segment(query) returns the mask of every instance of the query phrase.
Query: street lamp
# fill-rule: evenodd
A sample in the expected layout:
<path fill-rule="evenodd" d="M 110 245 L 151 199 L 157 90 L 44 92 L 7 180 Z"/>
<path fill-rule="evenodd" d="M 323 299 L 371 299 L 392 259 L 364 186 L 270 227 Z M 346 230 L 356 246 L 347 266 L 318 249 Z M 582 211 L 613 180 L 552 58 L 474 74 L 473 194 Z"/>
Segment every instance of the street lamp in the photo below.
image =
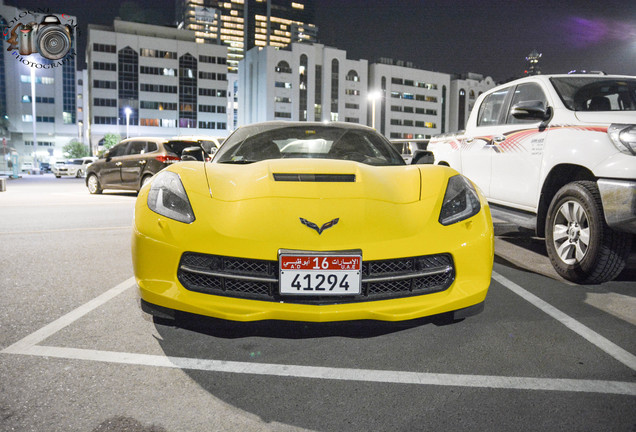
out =
<path fill-rule="evenodd" d="M 132 111 L 130 107 L 126 107 L 124 111 L 125 111 L 126 117 L 126 138 L 129 138 L 129 125 L 130 115 Z"/>
<path fill-rule="evenodd" d="M 376 101 L 380 100 L 382 96 L 380 92 L 378 91 L 373 91 L 368 94 L 368 98 L 372 103 L 372 122 L 371 126 L 374 130 L 375 128 L 375 119 L 376 111 L 375 107 Z"/>

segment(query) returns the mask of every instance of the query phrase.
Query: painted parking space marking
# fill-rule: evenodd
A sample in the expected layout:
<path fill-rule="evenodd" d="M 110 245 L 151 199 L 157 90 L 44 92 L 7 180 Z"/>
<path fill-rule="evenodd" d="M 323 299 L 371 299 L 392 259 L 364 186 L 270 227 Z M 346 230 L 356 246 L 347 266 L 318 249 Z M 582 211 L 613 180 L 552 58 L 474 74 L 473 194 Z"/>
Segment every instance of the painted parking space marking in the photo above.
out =
<path fill-rule="evenodd" d="M 593 393 L 636 396 L 636 382 L 573 379 L 493 376 L 489 375 L 426 373 L 398 371 L 304 366 L 215 360 L 153 355 L 38 345 L 38 344 L 92 311 L 134 286 L 134 278 L 130 278 L 90 301 L 1 351 L 2 354 L 15 354 L 131 365 L 137 365 L 217 372 L 298 378 L 321 379 L 383 383 L 483 388 Z M 621 349 L 586 327 L 531 294 L 499 274 L 492 273 L 495 280 L 568 326 L 608 353 L 608 343 L 613 345 L 609 351 L 624 360 L 630 361 L 629 357 L 620 353 Z"/>
<path fill-rule="evenodd" d="M 633 370 L 636 370 L 636 356 L 630 353 L 566 314 L 503 276 L 493 271 L 492 278 L 499 283 L 532 304 L 593 344 L 617 360 Z"/>

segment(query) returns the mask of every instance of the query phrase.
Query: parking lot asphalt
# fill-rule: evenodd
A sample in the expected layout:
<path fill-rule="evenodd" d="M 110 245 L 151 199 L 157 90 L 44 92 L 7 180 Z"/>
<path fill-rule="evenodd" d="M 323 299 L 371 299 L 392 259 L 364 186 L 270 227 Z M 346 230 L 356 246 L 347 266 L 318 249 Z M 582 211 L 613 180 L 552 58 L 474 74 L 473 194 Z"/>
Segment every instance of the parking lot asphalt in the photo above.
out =
<path fill-rule="evenodd" d="M 497 221 L 496 257 L 492 283 L 483 313 L 454 324 L 431 318 L 399 323 L 359 322 L 327 324 L 272 322 L 240 323 L 186 316 L 175 325 L 153 320 L 140 311 L 132 273 L 130 239 L 135 193 L 113 192 L 89 196 L 82 179 L 56 179 L 50 174 L 7 181 L 7 192 L 0 192 L 0 256 L 3 272 L 0 294 L 0 431 L 286 431 L 519 430 L 636 431 L 636 264 L 633 253 L 627 269 L 614 281 L 599 285 L 580 286 L 561 280 L 551 268 L 541 241 L 519 235 L 513 228 Z"/>

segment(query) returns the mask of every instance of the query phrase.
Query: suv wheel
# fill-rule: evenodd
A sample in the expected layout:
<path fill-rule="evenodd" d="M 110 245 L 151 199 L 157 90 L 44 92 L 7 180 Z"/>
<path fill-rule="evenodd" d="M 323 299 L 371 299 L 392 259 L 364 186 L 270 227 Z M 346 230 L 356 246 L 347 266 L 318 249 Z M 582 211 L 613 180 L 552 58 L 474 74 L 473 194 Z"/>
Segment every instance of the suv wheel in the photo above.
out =
<path fill-rule="evenodd" d="M 613 231 L 605 222 L 600 194 L 596 182 L 590 181 L 577 181 L 566 185 L 559 190 L 553 199 L 548 210 L 545 235 L 547 252 L 553 266 L 559 275 L 572 282 L 593 284 L 612 280 L 623 270 L 630 252 L 632 237 Z"/>
<path fill-rule="evenodd" d="M 88 189 L 91 194 L 101 194 L 103 190 L 100 184 L 96 174 L 90 174 L 87 180 L 87 185 Z"/>
<path fill-rule="evenodd" d="M 149 183 L 152 178 L 152 175 L 146 175 L 141 179 L 140 189 L 148 183 Z"/>

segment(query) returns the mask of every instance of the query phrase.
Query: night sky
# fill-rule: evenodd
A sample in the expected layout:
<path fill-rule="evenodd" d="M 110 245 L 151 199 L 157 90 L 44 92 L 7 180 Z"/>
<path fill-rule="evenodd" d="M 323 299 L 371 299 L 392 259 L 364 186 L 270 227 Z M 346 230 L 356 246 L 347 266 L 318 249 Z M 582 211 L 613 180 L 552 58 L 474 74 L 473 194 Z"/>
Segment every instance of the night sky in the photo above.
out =
<path fill-rule="evenodd" d="M 636 0 L 575 1 L 533 0 L 503 1 L 455 0 L 316 0 L 316 15 L 320 42 L 347 51 L 349 59 L 363 58 L 372 62 L 383 56 L 412 62 L 417 68 L 448 73 L 474 72 L 492 76 L 498 82 L 522 75 L 525 67 L 525 56 L 535 49 L 543 54 L 540 65 L 543 73 L 560 73 L 572 70 L 602 70 L 608 73 L 636 75 Z M 73 0 L 5 0 L 5 4 L 23 8 L 49 7 L 53 13 L 64 13 L 77 16 L 85 39 L 87 22 L 111 25 L 112 20 L 122 12 L 122 7 L 150 14 L 159 25 L 174 23 L 174 0 L 99 1 Z"/>

